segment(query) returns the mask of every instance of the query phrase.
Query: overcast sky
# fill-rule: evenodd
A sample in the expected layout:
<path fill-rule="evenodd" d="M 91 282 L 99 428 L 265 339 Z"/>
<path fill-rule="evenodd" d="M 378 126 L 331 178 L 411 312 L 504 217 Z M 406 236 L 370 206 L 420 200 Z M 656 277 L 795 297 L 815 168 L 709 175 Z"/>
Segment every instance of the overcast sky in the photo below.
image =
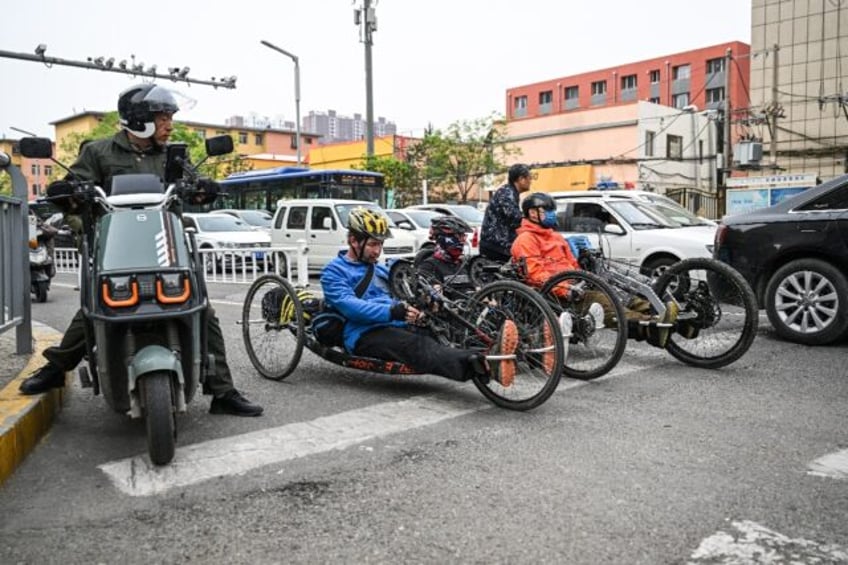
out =
<path fill-rule="evenodd" d="M 507 88 L 736 40 L 750 43 L 750 0 L 716 0 L 706 3 L 672 0 L 526 0 L 520 1 L 376 0 L 378 24 L 373 47 L 373 101 L 375 118 L 382 116 L 398 125 L 398 133 L 419 135 L 429 122 L 441 128 L 456 120 L 486 116 L 493 111 L 503 113 Z M 31 54 L 39 43 L 47 44 L 47 55 L 75 61 L 100 56 L 130 59 L 131 54 L 147 66 L 156 63 L 160 71 L 173 66 L 190 66 L 192 78 L 237 75 L 236 90 L 164 82 L 197 101 L 193 108 L 180 112 L 179 118 L 220 124 L 231 115 L 255 115 L 295 121 L 294 68 L 291 60 L 259 44 L 264 38 L 301 58 L 301 115 L 334 108 L 341 115 L 365 114 L 365 56 L 352 12 L 363 0 L 328 0 L 219 2 L 80 0 L 26 0 L 3 10 L 0 51 Z M 85 110 L 109 111 L 115 109 L 118 92 L 141 80 L 125 75 L 0 58 L 0 136 L 21 138 L 10 126 L 53 137 L 51 122 Z"/>

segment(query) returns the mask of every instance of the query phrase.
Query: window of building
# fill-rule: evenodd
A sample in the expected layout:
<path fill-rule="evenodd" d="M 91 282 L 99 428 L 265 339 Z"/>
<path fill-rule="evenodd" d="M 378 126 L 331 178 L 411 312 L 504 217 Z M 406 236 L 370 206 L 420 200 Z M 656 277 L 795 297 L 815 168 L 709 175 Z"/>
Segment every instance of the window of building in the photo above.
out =
<path fill-rule="evenodd" d="M 672 76 L 673 80 L 685 80 L 690 78 L 691 74 L 691 69 L 690 65 L 680 65 L 672 68 Z"/>
<path fill-rule="evenodd" d="M 539 93 L 539 105 L 549 104 L 553 103 L 552 102 L 552 91 L 544 91 Z"/>
<path fill-rule="evenodd" d="M 637 87 L 637 75 L 633 74 L 634 75 L 629 75 L 621 77 L 621 90 L 635 90 Z"/>
<path fill-rule="evenodd" d="M 656 104 L 660 104 L 660 98 L 658 97 L 651 97 L 650 99 L 649 97 L 649 102 Z"/>
<path fill-rule="evenodd" d="M 256 145 L 262 145 L 263 141 L 263 135 L 258 133 L 256 133 L 254 137 L 254 141 Z"/>
<path fill-rule="evenodd" d="M 571 86 L 565 88 L 564 95 L 565 100 L 577 100 L 579 97 L 579 86 Z"/>
<path fill-rule="evenodd" d="M 607 85 L 605 80 L 601 81 L 591 82 L 591 92 L 593 96 L 602 95 L 606 94 L 607 90 Z"/>
<path fill-rule="evenodd" d="M 245 132 L 239 132 L 238 137 L 239 144 L 247 144 L 248 140 L 248 134 Z"/>
<path fill-rule="evenodd" d="M 46 164 L 48 165 L 44 165 L 44 173 L 46 177 L 50 177 L 52 174 L 52 165 Z"/>
<path fill-rule="evenodd" d="M 672 100 L 672 106 L 678 109 L 682 109 L 690 104 L 689 99 L 689 94 L 690 93 L 686 92 L 673 95 Z"/>
<path fill-rule="evenodd" d="M 706 89 L 705 93 L 706 103 L 708 104 L 712 103 L 716 103 L 724 101 L 725 97 L 725 92 L 724 87 L 714 88 Z"/>
<path fill-rule="evenodd" d="M 655 142 L 655 131 L 645 131 L 645 157 L 653 157 L 655 149 L 654 150 Z"/>
<path fill-rule="evenodd" d="M 660 70 L 651 70 L 649 73 L 649 80 L 651 84 L 656 84 L 660 83 L 660 76 L 661 78 Z"/>
<path fill-rule="evenodd" d="M 297 149 L 297 139 L 296 135 L 291 135 L 290 140 L 290 147 L 293 149 Z"/>
<path fill-rule="evenodd" d="M 682 159 L 683 138 L 680 136 L 668 134 L 667 137 L 667 152 L 666 157 L 669 159 L 674 159 L 678 160 Z"/>
<path fill-rule="evenodd" d="M 725 68 L 725 58 L 718 58 L 716 59 L 712 59 L 707 61 L 706 66 L 706 74 L 709 75 L 724 72 Z"/>
<path fill-rule="evenodd" d="M 40 172 L 40 165 L 36 163 L 32 163 L 34 164 L 31 164 L 31 175 L 36 177 L 39 176 Z"/>
<path fill-rule="evenodd" d="M 197 135 L 202 139 L 206 139 L 206 130 L 201 128 L 198 128 L 194 130 Z"/>
<path fill-rule="evenodd" d="M 521 117 L 526 115 L 527 107 L 527 95 L 515 97 L 514 102 L 514 117 Z"/>
<path fill-rule="evenodd" d="M 38 195 L 38 184 L 32 184 L 31 188 L 33 197 Z"/>

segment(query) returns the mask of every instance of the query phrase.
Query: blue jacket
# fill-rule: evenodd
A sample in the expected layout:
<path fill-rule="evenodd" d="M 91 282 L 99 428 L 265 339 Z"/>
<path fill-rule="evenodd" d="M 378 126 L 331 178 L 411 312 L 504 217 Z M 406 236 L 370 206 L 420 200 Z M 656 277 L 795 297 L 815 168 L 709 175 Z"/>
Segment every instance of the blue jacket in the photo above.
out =
<path fill-rule="evenodd" d="M 390 321 L 390 309 L 397 301 L 390 296 L 388 288 L 388 269 L 382 265 L 376 265 L 372 280 L 361 298 L 357 298 L 354 290 L 366 274 L 368 264 L 350 260 L 346 255 L 347 251 L 341 251 L 338 256 L 325 266 L 320 277 L 325 304 L 333 308 L 346 318 L 343 337 L 345 349 L 349 352 L 353 352 L 355 346 L 362 334 L 377 327 L 388 326 L 407 326 L 404 321 Z"/>
<path fill-rule="evenodd" d="M 507 183 L 496 190 L 492 196 L 485 212 L 481 230 L 480 247 L 496 252 L 509 257 L 512 244 L 516 237 L 516 230 L 520 225 L 523 217 L 519 203 L 519 192 L 513 185 Z"/>

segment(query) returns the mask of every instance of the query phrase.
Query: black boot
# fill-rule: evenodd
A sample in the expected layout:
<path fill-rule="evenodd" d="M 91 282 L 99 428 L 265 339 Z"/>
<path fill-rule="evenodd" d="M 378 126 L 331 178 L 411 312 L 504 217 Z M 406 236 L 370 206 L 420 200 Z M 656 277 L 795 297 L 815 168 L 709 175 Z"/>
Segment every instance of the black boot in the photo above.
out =
<path fill-rule="evenodd" d="M 65 383 L 65 371 L 49 362 L 22 382 L 19 388 L 20 392 L 26 395 L 33 395 L 45 392 L 51 389 L 64 387 Z"/>
<path fill-rule="evenodd" d="M 251 417 L 261 415 L 264 409 L 260 406 L 252 403 L 244 397 L 236 390 L 233 389 L 218 397 L 213 397 L 210 408 L 210 413 L 215 414 L 226 414 Z"/>

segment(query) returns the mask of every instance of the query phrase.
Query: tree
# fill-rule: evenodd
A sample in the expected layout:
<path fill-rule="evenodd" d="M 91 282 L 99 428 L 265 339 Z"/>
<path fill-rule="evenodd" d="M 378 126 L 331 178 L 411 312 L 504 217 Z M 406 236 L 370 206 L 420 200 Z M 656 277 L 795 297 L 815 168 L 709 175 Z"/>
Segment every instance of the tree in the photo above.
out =
<path fill-rule="evenodd" d="M 495 113 L 487 117 L 455 122 L 444 131 L 428 129 L 423 138 L 410 152 L 422 178 L 426 178 L 443 200 L 455 199 L 461 203 L 466 203 L 477 188 L 481 187 L 484 177 L 500 172 L 506 168 L 506 158 L 520 153 L 520 149 L 507 143 L 505 122 Z"/>
<path fill-rule="evenodd" d="M 393 207 L 402 207 L 416 203 L 420 195 L 420 188 L 418 184 L 418 173 L 412 165 L 393 156 L 363 156 L 360 164 L 353 165 L 353 169 L 377 172 L 384 175 L 384 186 L 393 190 L 394 198 Z"/>
<path fill-rule="evenodd" d="M 4 172 L 0 172 L 0 195 L 10 196 L 12 195 L 11 178 L 9 175 Z"/>

